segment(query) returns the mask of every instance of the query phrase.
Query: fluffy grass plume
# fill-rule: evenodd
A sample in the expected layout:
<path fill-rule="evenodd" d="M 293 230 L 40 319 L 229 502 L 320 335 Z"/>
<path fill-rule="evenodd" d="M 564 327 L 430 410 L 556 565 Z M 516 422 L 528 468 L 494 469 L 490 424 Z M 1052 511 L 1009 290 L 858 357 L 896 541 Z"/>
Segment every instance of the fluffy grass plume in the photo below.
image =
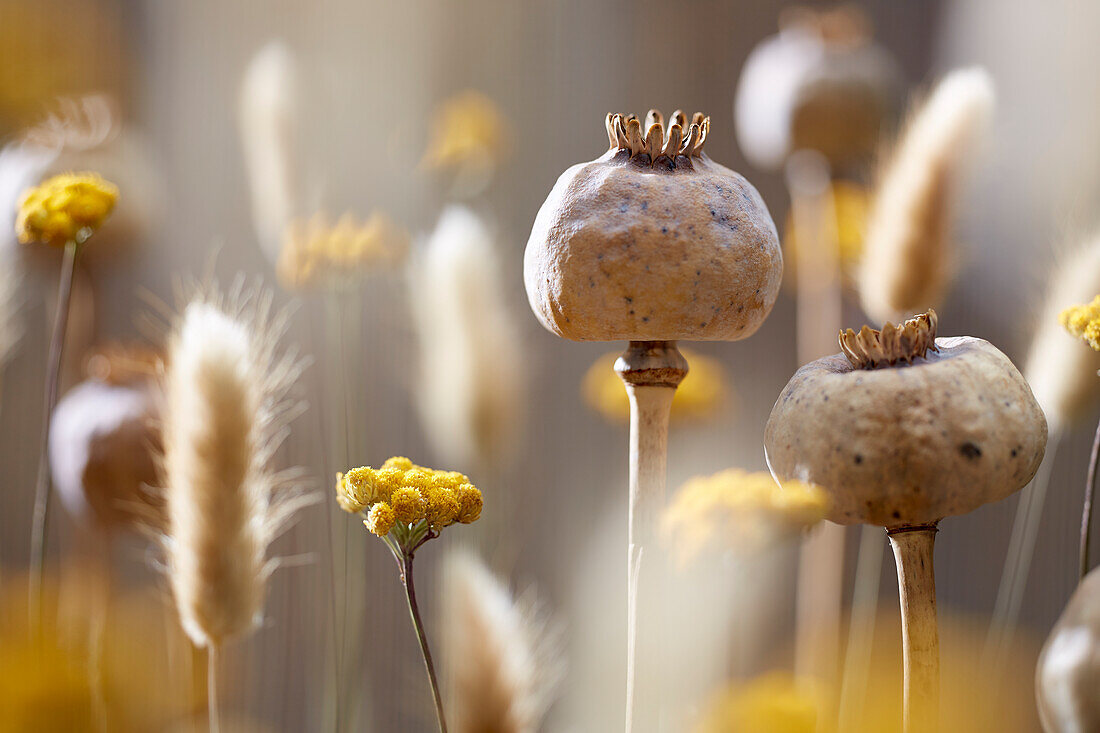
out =
<path fill-rule="evenodd" d="M 272 263 L 278 260 L 284 229 L 296 212 L 295 175 L 292 144 L 295 131 L 296 87 L 296 71 L 293 56 L 284 44 L 273 40 L 257 52 L 245 71 L 240 88 L 238 104 L 239 127 L 251 197 L 251 206 L 254 228 L 263 251 Z"/>
<path fill-rule="evenodd" d="M 959 69 L 946 75 L 913 114 L 902 133 L 882 175 L 869 219 L 859 283 L 863 308 L 872 320 L 880 323 L 939 305 L 955 265 L 951 227 L 956 183 L 971 158 L 970 154 L 987 130 L 994 105 L 994 86 L 988 73 L 980 68 Z"/>
<path fill-rule="evenodd" d="M 1089 414 L 1100 392 L 1100 379 L 1096 376 L 1100 367 L 1100 354 L 1068 333 L 1059 321 L 1059 315 L 1064 309 L 1076 304 L 1090 302 L 1100 291 L 1100 231 L 1065 256 L 1054 267 L 1039 314 L 1038 326 L 1030 347 L 1024 371 L 1025 376 L 1046 415 L 1052 433 Z"/>
<path fill-rule="evenodd" d="M 176 323 L 169 341 L 163 419 L 163 466 L 168 527 L 165 539 L 168 577 L 184 630 L 198 647 L 216 647 L 228 639 L 249 632 L 260 620 L 266 582 L 276 563 L 267 556 L 268 545 L 309 497 L 299 491 L 296 472 L 276 472 L 272 467 L 273 455 L 287 434 L 286 423 L 300 411 L 300 404 L 287 400 L 287 392 L 304 366 L 292 351 L 277 353 L 277 342 L 285 327 L 284 316 L 272 316 L 269 292 L 243 294 L 238 285 L 225 298 L 213 292 L 193 298 Z"/>
<path fill-rule="evenodd" d="M 420 349 L 420 369 L 415 391 L 426 432 L 433 445 L 447 463 L 464 467 L 476 462 L 483 465 L 503 460 L 514 445 L 523 409 L 522 356 L 518 328 L 505 300 L 501 267 L 490 231 L 480 217 L 465 207 L 452 206 L 444 210 L 425 248 L 410 263 L 410 296 Z"/>
<path fill-rule="evenodd" d="M 453 680 L 449 718 L 453 733 L 534 733 L 539 730 L 563 671 L 558 644 L 558 634 L 544 623 L 530 597 L 515 599 L 506 587 L 471 553 L 458 552 L 448 555 L 444 570 L 443 644 L 445 657 Z"/>

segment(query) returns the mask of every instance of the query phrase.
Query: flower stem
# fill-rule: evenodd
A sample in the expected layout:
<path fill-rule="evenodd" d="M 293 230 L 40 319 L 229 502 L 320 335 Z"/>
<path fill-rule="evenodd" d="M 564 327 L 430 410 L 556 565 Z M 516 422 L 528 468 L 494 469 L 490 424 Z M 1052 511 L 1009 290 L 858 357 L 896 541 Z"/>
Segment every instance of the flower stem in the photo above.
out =
<path fill-rule="evenodd" d="M 401 560 L 401 578 L 406 594 L 411 619 L 419 641 L 435 705 L 440 733 L 447 733 L 443 705 L 432 658 L 420 614 L 416 598 L 413 576 L 413 553 L 403 554 Z"/>
<path fill-rule="evenodd" d="M 889 540 L 894 552 L 897 569 L 902 626 L 904 677 L 904 733 L 934 733 L 938 729 L 940 682 L 939 647 L 933 563 L 933 548 L 937 527 L 933 525 L 907 526 L 887 530 Z"/>
<path fill-rule="evenodd" d="M 1089 549 L 1091 534 L 1091 525 L 1092 507 L 1096 490 L 1096 478 L 1098 462 L 1100 458 L 1100 422 L 1098 422 L 1091 453 L 1087 477 L 1080 536 L 1079 561 L 1079 580 L 1083 579 L 1090 569 Z"/>
<path fill-rule="evenodd" d="M 48 444 L 52 414 L 57 401 L 61 369 L 78 244 L 75 240 L 65 244 L 63 262 L 60 275 L 56 310 L 48 357 L 43 407 L 42 428 L 32 524 L 29 604 L 31 623 L 36 626 L 41 621 L 43 576 L 46 553 L 46 541 L 51 501 L 51 485 L 48 456 Z"/>
<path fill-rule="evenodd" d="M 208 672 L 207 677 L 207 695 L 208 729 L 209 733 L 219 733 L 219 712 L 217 682 L 217 649 L 212 645 L 207 647 Z"/>

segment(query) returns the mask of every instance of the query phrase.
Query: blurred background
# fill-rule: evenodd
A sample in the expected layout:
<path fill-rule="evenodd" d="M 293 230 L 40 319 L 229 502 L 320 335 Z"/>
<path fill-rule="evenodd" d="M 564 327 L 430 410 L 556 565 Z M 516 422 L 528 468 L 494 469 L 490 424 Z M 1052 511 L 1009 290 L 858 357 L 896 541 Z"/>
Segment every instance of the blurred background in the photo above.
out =
<path fill-rule="evenodd" d="M 120 186 L 120 209 L 80 262 L 63 391 L 83 378 L 87 354 L 106 344 L 156 341 L 140 323 L 157 300 L 175 305 L 174 281 L 211 272 L 224 284 L 241 272 L 262 278 L 293 311 L 286 339 L 314 361 L 296 388 L 311 408 L 296 420 L 278 462 L 305 467 L 326 501 L 308 509 L 275 546 L 274 554 L 294 558 L 271 579 L 263 628 L 225 653 L 224 709 L 247 730 L 326 730 L 332 647 L 340 637 L 345 658 L 341 674 L 347 730 L 426 731 L 433 727 L 423 672 L 390 557 L 353 519 L 335 509 L 329 491 L 335 471 L 396 456 L 469 473 L 487 498 L 483 520 L 424 549 L 418 562 L 429 628 L 437 621 L 440 560 L 455 545 L 468 545 L 520 589 L 532 587 L 562 628 L 567 671 L 546 728 L 557 731 L 606 731 L 620 727 L 627 441 L 626 422 L 607 419 L 587 403 L 581 385 L 592 362 L 622 345 L 567 342 L 542 329 L 529 310 L 522 282 L 522 254 L 535 213 L 562 170 L 605 151 L 604 114 L 679 108 L 711 115 L 710 157 L 744 174 L 762 193 L 782 235 L 790 204 L 782 172 L 750 166 L 735 135 L 734 100 L 742 67 L 753 46 L 776 33 L 785 3 L 773 0 L 599 1 L 410 0 L 398 3 L 347 0 L 155 3 L 132 0 L 0 0 L 0 139 L 11 143 L 58 109 L 59 99 L 102 94 L 115 127 L 103 144 L 56 166 L 99 171 Z M 1100 88 L 1094 83 L 1100 8 L 1064 0 L 943 0 L 909 3 L 859 2 L 880 45 L 892 55 L 905 98 L 956 66 L 983 65 L 994 79 L 998 100 L 990 132 L 957 206 L 958 275 L 940 311 L 941 335 L 980 335 L 1023 365 L 1049 270 L 1068 246 L 1092 233 L 1100 211 Z M 502 360 L 488 360 L 486 377 L 516 409 L 498 449 L 477 457 L 423 418 L 424 370 L 414 312 L 425 245 L 445 207 L 458 204 L 475 213 L 489 232 L 500 264 L 499 294 L 511 319 Z M 276 257 L 254 222 L 248 116 L 240 95 L 258 56 L 296 80 L 285 139 L 297 216 L 383 213 L 411 238 L 408 272 L 383 266 L 342 291 L 280 286 Z M 182 650 L 163 635 L 176 619 L 145 538 L 125 533 L 107 547 L 61 504 L 50 527 L 47 579 L 80 620 L 93 577 L 112 577 L 108 636 L 120 639 L 113 660 L 117 730 L 161 730 L 188 720 L 187 695 L 168 701 L 158 676 Z M 683 730 L 690 730 L 723 683 L 790 666 L 797 549 L 792 543 L 749 561 L 723 561 L 698 575 L 678 599 L 685 637 L 676 669 Z M 17 305 L 23 333 L 3 369 L 0 414 L 0 563 L 6 598 L 21 600 L 28 554 L 44 365 L 60 254 L 15 243 L 6 224 L 5 245 L 22 272 Z M 730 466 L 764 470 L 763 429 L 775 398 L 797 367 L 793 289 L 786 286 L 765 326 L 744 342 L 689 345 L 723 366 L 729 395 L 707 419 L 673 424 L 668 487 Z M 1075 586 L 1077 531 L 1092 415 L 1059 446 L 1010 666 L 1021 693 L 1004 701 L 1020 731 L 1038 729 L 1029 684 L 1039 646 Z M 977 664 L 1002 573 L 1016 497 L 943 522 L 936 551 L 938 599 L 960 668 Z M 486 113 L 498 127 L 484 165 L 449 165 L 438 125 L 456 96 L 467 103 L 450 120 Z M 896 576 L 887 554 L 881 568 L 881 629 L 874 646 L 896 655 Z M 856 298 L 846 297 L 842 325 L 857 327 L 866 320 Z M 849 589 L 860 531 L 847 532 Z M 15 207 L 9 169 L 5 218 Z M 428 360 L 445 369 L 447 351 Z"/>

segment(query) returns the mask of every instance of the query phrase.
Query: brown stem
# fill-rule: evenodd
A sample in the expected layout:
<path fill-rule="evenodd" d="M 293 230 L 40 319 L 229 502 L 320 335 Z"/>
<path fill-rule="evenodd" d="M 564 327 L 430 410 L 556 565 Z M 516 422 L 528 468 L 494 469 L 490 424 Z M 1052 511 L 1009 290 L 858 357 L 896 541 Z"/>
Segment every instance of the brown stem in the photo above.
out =
<path fill-rule="evenodd" d="M 432 657 L 421 618 L 416 598 L 413 576 L 413 552 L 402 554 L 401 567 L 401 578 L 405 591 L 410 615 L 420 646 L 434 701 L 440 733 L 447 733 L 443 704 Z"/>
<path fill-rule="evenodd" d="M 939 713 L 939 647 L 933 562 L 933 551 L 935 535 L 938 530 L 935 524 L 887 529 L 897 567 L 902 625 L 904 672 L 904 733 L 931 733 L 937 730 Z"/>
<path fill-rule="evenodd" d="M 51 504 L 50 475 L 48 455 L 48 443 L 52 415 L 57 400 L 73 279 L 78 245 L 76 241 L 70 241 L 65 245 L 63 263 L 61 268 L 55 316 L 48 357 L 43 405 L 42 428 L 32 524 L 30 568 L 29 604 L 31 624 L 35 626 L 40 625 L 42 605 L 42 589 L 46 550 L 46 538 Z"/>
<path fill-rule="evenodd" d="M 630 733 L 634 720 L 648 721 L 655 726 L 660 712 L 660 686 L 657 677 L 659 663 L 649 659 L 639 664 L 637 652 L 640 625 L 649 631 L 643 638 L 659 638 L 660 629 L 645 621 L 639 624 L 638 612 L 641 587 L 651 586 L 650 577 L 642 578 L 642 560 L 646 553 L 654 554 L 658 515 L 665 501 L 668 427 L 671 405 L 675 389 L 687 373 L 687 363 L 672 341 L 632 341 L 616 363 L 615 369 L 625 383 L 631 406 L 629 468 L 627 650 L 626 732 Z M 655 558 L 646 564 L 652 567 Z"/>
<path fill-rule="evenodd" d="M 1089 556 L 1089 547 L 1091 536 L 1091 525 L 1092 507 L 1096 489 L 1096 479 L 1098 460 L 1100 456 L 1100 423 L 1099 421 L 1092 446 L 1088 471 L 1082 516 L 1080 536 L 1079 561 L 1079 581 L 1084 579 L 1089 570 L 1090 563 Z"/>

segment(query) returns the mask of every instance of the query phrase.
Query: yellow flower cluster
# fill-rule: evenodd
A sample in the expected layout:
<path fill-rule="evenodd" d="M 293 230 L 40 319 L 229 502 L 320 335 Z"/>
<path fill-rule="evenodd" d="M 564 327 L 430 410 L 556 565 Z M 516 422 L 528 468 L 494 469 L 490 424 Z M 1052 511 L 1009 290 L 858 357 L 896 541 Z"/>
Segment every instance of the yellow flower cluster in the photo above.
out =
<path fill-rule="evenodd" d="M 423 161 L 424 165 L 432 169 L 456 168 L 468 165 L 494 164 L 508 145 L 511 136 L 509 123 L 496 104 L 483 93 L 473 90 L 467 90 L 451 96 L 436 110 L 429 143 Z"/>
<path fill-rule="evenodd" d="M 725 369 L 719 361 L 688 349 L 681 349 L 689 365 L 689 371 L 675 392 L 671 410 L 671 419 L 681 421 L 701 420 L 715 416 L 729 401 L 730 389 Z M 606 419 L 615 422 L 627 422 L 629 418 L 629 400 L 625 386 L 613 367 L 619 354 L 609 353 L 599 358 L 586 372 L 582 385 L 583 396 L 587 404 Z"/>
<path fill-rule="evenodd" d="M 323 214 L 316 215 L 307 221 L 294 219 L 287 227 L 277 266 L 277 275 L 283 286 L 289 289 L 300 289 L 320 284 L 348 282 L 372 270 L 395 267 L 405 260 L 409 247 L 409 234 L 379 211 L 362 223 L 349 213 L 342 216 L 331 226 Z"/>
<path fill-rule="evenodd" d="M 695 733 L 725 733 L 732 730 L 741 733 L 813 733 L 818 730 L 818 711 L 825 702 L 785 672 L 770 672 L 746 683 L 732 685 L 715 697 L 705 717 L 695 729 Z"/>
<path fill-rule="evenodd" d="M 15 231 L 21 243 L 40 242 L 62 247 L 69 242 L 81 243 L 103 224 L 114 208 L 118 195 L 117 187 L 93 173 L 57 175 L 26 191 L 20 200 Z"/>
<path fill-rule="evenodd" d="M 663 514 L 661 527 L 664 538 L 683 563 L 689 562 L 707 547 L 719 546 L 743 553 L 757 552 L 782 539 L 793 536 L 822 520 L 827 507 L 826 494 L 819 486 L 798 481 L 787 481 L 780 484 L 767 472 L 748 472 L 738 469 L 728 469 L 710 476 L 692 478 L 684 484 Z"/>
<path fill-rule="evenodd" d="M 467 476 L 459 472 L 434 470 L 413 464 L 407 457 L 393 457 L 386 461 L 381 468 L 359 467 L 337 476 L 337 499 L 342 509 L 350 513 L 367 512 L 365 524 L 371 532 L 381 537 L 388 535 L 395 526 L 409 528 L 423 523 L 428 530 L 437 531 L 456 522 L 467 524 L 476 521 L 482 512 L 483 500 L 480 491 L 471 484 Z"/>
<path fill-rule="evenodd" d="M 1100 294 L 1087 304 L 1074 306 L 1062 311 L 1059 316 L 1059 321 L 1070 334 L 1087 342 L 1094 349 L 1100 352 Z"/>

